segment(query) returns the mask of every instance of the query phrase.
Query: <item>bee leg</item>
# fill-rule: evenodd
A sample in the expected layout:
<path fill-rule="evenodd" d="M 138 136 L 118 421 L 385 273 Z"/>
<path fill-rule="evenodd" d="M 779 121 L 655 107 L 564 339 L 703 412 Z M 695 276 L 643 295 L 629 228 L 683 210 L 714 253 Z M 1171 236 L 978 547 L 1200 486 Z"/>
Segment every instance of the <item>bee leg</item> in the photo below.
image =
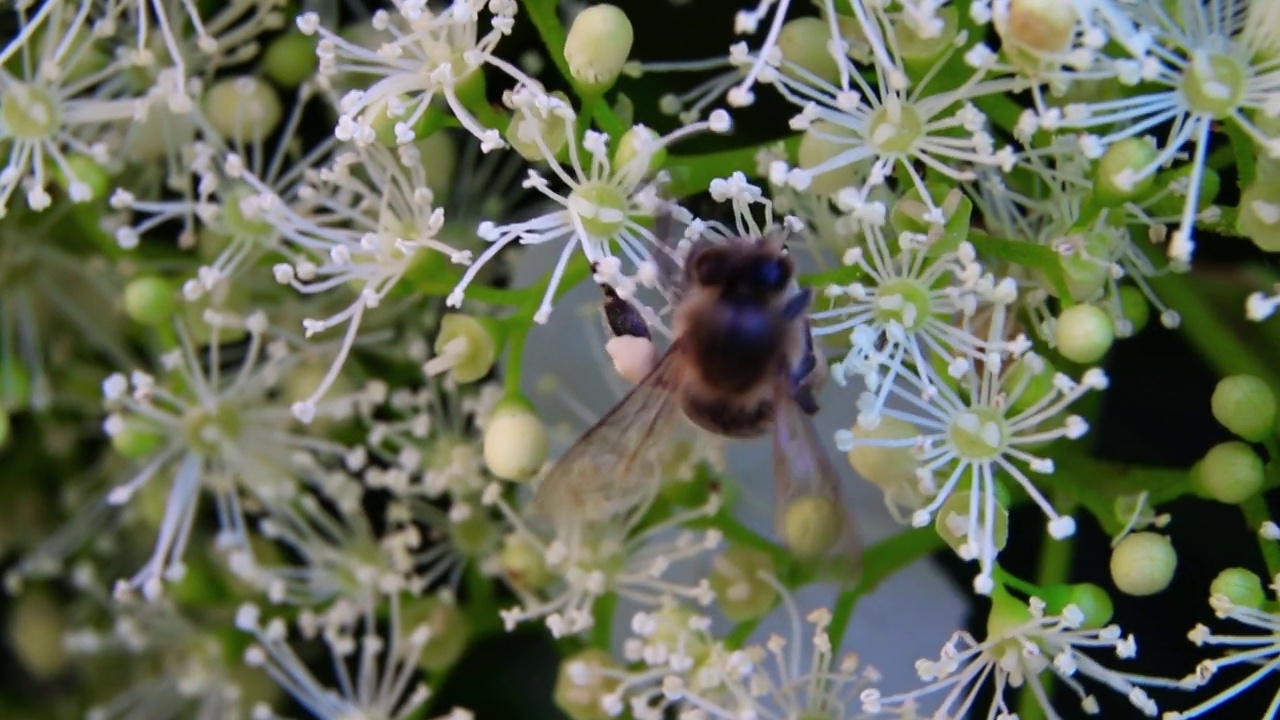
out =
<path fill-rule="evenodd" d="M 812 334 L 809 330 L 806 322 L 804 338 L 805 338 L 804 353 L 800 361 L 790 372 L 789 377 L 792 398 L 806 414 L 813 415 L 817 413 L 819 409 L 814 393 L 813 381 L 815 371 L 817 367 L 817 357 L 814 347 Z"/>
<path fill-rule="evenodd" d="M 634 305 L 620 297 L 614 288 L 606 283 L 600 283 L 601 288 L 604 294 L 603 308 L 606 321 L 611 332 L 614 337 L 635 337 L 651 340 L 649 327 L 640 312 Z"/>

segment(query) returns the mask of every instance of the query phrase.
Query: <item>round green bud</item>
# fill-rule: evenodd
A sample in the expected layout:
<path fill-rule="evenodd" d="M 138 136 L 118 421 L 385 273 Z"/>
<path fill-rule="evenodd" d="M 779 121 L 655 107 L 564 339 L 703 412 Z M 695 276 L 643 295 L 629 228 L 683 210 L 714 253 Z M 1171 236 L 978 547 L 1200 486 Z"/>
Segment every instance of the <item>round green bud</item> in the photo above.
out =
<path fill-rule="evenodd" d="M 1111 236 L 1104 232 L 1089 232 L 1063 240 L 1063 247 L 1071 249 L 1059 252 L 1059 264 L 1062 269 L 1064 281 L 1071 298 L 1077 302 L 1084 302 L 1094 297 L 1110 277 L 1110 263 L 1108 259 L 1112 242 Z M 1052 288 L 1051 282 L 1045 285 Z"/>
<path fill-rule="evenodd" d="M 1219 573 L 1212 582 L 1210 588 L 1210 595 L 1224 595 L 1233 605 L 1255 609 L 1260 609 L 1264 604 L 1266 597 L 1262 581 L 1257 574 L 1249 570 L 1239 567 L 1226 569 Z"/>
<path fill-rule="evenodd" d="M 1087 628 L 1102 628 L 1110 622 L 1114 614 L 1114 607 L 1108 593 L 1100 586 L 1090 583 L 1081 583 L 1066 585 L 1057 585 L 1046 588 L 1038 594 L 1046 604 L 1046 612 L 1050 614 L 1061 614 L 1069 605 L 1079 609 L 1084 618 L 1083 626 Z"/>
<path fill-rule="evenodd" d="M 801 559 L 809 559 L 822 556 L 834 547 L 843 529 L 843 520 L 841 511 L 832 500 L 817 496 L 800 496 L 791 500 L 784 513 L 782 528 L 782 539 L 785 546 Z"/>
<path fill-rule="evenodd" d="M 1235 504 L 1250 498 L 1262 488 L 1264 468 L 1261 458 L 1245 443 L 1238 441 L 1221 442 L 1209 450 L 1198 464 L 1198 470 L 1192 477 L 1193 489 L 1201 496 L 1221 502 Z"/>
<path fill-rule="evenodd" d="M 126 421 L 123 428 L 111 435 L 110 441 L 114 449 L 124 457 L 132 459 L 136 459 L 148 456 L 158 448 L 162 440 L 162 436 L 157 433 L 140 428 L 136 424 Z"/>
<path fill-rule="evenodd" d="M 421 668 L 429 672 L 441 671 L 453 665 L 466 649 L 470 634 L 465 615 L 460 611 L 454 599 L 446 593 L 425 597 L 404 607 L 402 621 L 405 627 L 416 628 L 425 624 L 430 630 L 429 638 L 419 657 L 418 663 Z"/>
<path fill-rule="evenodd" d="M 614 5 L 603 3 L 589 7 L 578 14 L 573 21 L 565 41 L 564 56 L 574 79 L 593 92 L 603 92 L 614 84 L 628 58 L 634 38 L 632 25 L 624 12 Z"/>
<path fill-rule="evenodd" d="M 797 166 L 803 170 L 809 170 L 846 149 L 853 143 L 862 144 L 852 131 L 829 122 L 819 120 L 814 122 L 802 134 L 797 152 Z M 856 162 L 829 170 L 813 176 L 805 191 L 818 196 L 833 195 L 845 187 L 860 184 L 864 172 Z"/>
<path fill-rule="evenodd" d="M 1150 317 L 1150 302 L 1138 287 L 1126 285 L 1119 288 L 1118 294 L 1122 318 L 1128 323 L 1129 336 L 1139 332 L 1148 324 Z"/>
<path fill-rule="evenodd" d="M 284 88 L 296 88 L 313 75 L 317 67 L 316 40 L 297 31 L 291 31 L 276 38 L 267 46 L 262 62 L 263 70 L 267 77 Z"/>
<path fill-rule="evenodd" d="M 1276 397 L 1266 382 L 1255 376 L 1242 374 L 1226 377 L 1218 382 L 1211 399 L 1212 414 L 1221 424 L 1233 433 L 1250 442 L 1261 442 L 1274 432 L 1276 413 Z"/>
<path fill-rule="evenodd" d="M 917 510 L 925 505 L 926 499 L 919 489 L 915 472 L 919 465 L 910 447 L 887 447 L 871 444 L 857 444 L 857 440 L 897 440 L 919 436 L 919 430 L 909 422 L 894 417 L 884 416 L 876 427 L 869 429 L 855 423 L 850 432 L 855 444 L 847 453 L 848 462 L 858 474 L 884 491 L 887 503 L 910 510 Z"/>
<path fill-rule="evenodd" d="M 777 45 L 784 62 L 797 66 L 820 78 L 829 82 L 836 82 L 839 78 L 839 66 L 828 49 L 831 33 L 827 22 L 820 18 L 810 16 L 792 19 L 784 24 L 778 36 Z M 784 64 L 781 69 L 783 73 L 799 79 L 800 75 Z"/>
<path fill-rule="evenodd" d="M 492 474 L 501 479 L 522 482 L 532 479 L 546 461 L 549 449 L 549 438 L 546 427 L 529 402 L 522 397 L 509 396 L 498 404 L 487 421 L 483 437 L 483 454 L 486 466 Z"/>
<path fill-rule="evenodd" d="M 36 677 L 42 679 L 49 679 L 67 666 L 68 657 L 64 649 L 63 636 L 66 629 L 66 622 L 60 610 L 60 604 L 45 591 L 28 591 L 17 598 L 9 618 L 8 629 L 9 644 L 24 667 Z"/>
<path fill-rule="evenodd" d="M 275 131 L 283 115 L 282 105 L 273 88 L 263 80 L 250 76 L 239 76 L 216 81 L 206 92 L 203 101 L 205 115 L 214 129 L 226 137 L 237 138 L 247 142 L 263 142 Z"/>
<path fill-rule="evenodd" d="M 1150 172 L 1144 178 L 1137 175 L 1147 169 L 1157 156 L 1158 150 L 1150 140 L 1144 137 L 1130 137 L 1111 144 L 1096 164 L 1094 190 L 1094 196 L 1103 206 L 1114 207 L 1142 196 L 1149 192 L 1155 182 L 1155 172 Z"/>
<path fill-rule="evenodd" d="M 710 574 L 708 580 L 723 613 L 730 621 L 737 623 L 762 617 L 772 609 L 779 596 L 774 587 L 760 578 L 760 573 L 776 574 L 776 567 L 771 555 L 758 550 L 736 545 L 727 547 L 722 553 L 712 558 Z"/>
<path fill-rule="evenodd" d="M 1171 542 L 1167 537 L 1153 532 L 1138 532 L 1125 536 L 1113 550 L 1110 560 L 1110 572 L 1114 583 L 1121 592 L 1136 596 L 1152 595 L 1165 589 L 1172 580 L 1177 567 L 1177 555 Z"/>
<path fill-rule="evenodd" d="M 439 332 L 434 344 L 435 356 L 425 364 L 424 369 L 429 376 L 448 371 L 456 382 L 463 384 L 479 380 L 488 374 L 496 361 L 498 349 L 495 325 L 489 320 L 458 313 L 449 313 L 442 317 Z"/>
<path fill-rule="evenodd" d="M 656 132 L 642 125 L 635 125 L 626 132 L 619 142 L 614 154 L 613 165 L 615 169 L 620 169 L 633 163 L 641 163 L 644 170 L 643 174 L 648 175 L 660 168 L 666 162 L 666 148 L 656 144 L 660 137 Z"/>
<path fill-rule="evenodd" d="M 959 556 L 968 558 L 964 549 L 968 543 L 971 491 L 952 492 L 938 509 L 934 522 L 935 531 Z M 1002 486 L 997 486 L 996 516 L 994 521 L 993 532 L 994 547 L 998 551 L 1003 550 L 1008 540 L 1009 501 L 1006 489 L 1001 497 Z"/>
<path fill-rule="evenodd" d="M 1259 177 L 1242 192 L 1236 223 L 1236 228 L 1239 233 L 1248 237 L 1259 248 L 1268 252 L 1280 252 L 1280 179 L 1265 178 Z"/>
<path fill-rule="evenodd" d="M 614 674 L 622 669 L 607 652 L 594 648 L 586 648 L 564 658 L 561 662 L 553 694 L 556 705 L 572 720 L 607 720 L 612 716 L 603 707 L 604 698 L 614 692 L 620 683 Z"/>
<path fill-rule="evenodd" d="M 154 276 L 143 276 L 130 281 L 124 291 L 124 306 L 127 314 L 135 321 L 144 325 L 156 325 L 172 318 L 176 308 L 176 298 L 174 289 L 166 279 Z"/>
<path fill-rule="evenodd" d="M 1067 308 L 1061 312 L 1057 320 L 1055 331 L 1055 338 L 1058 349 L 1065 358 L 1074 362 L 1085 364 L 1092 363 L 1102 358 L 1109 349 L 1114 339 L 1112 320 L 1104 310 L 1089 304 L 1079 304 Z"/>
<path fill-rule="evenodd" d="M 528 591 L 535 591 L 547 586 L 556 578 L 555 574 L 548 568 L 544 552 L 531 540 L 520 534 L 513 533 L 505 537 L 498 556 L 499 564 L 503 571 L 507 580 L 515 586 Z"/>

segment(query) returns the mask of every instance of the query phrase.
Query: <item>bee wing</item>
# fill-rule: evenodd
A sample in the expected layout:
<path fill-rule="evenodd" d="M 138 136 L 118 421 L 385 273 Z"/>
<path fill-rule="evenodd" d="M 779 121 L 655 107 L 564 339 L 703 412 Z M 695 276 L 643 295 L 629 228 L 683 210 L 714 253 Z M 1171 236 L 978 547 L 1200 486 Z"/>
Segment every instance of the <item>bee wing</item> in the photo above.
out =
<path fill-rule="evenodd" d="M 606 520 L 647 500 L 657 489 L 663 478 L 659 451 L 665 447 L 665 437 L 680 426 L 683 416 L 677 393 L 682 381 L 683 370 L 680 343 L 677 339 L 648 375 L 634 387 L 554 464 L 537 488 L 532 506 L 533 512 L 549 518 L 560 528 L 575 523 Z"/>
<path fill-rule="evenodd" d="M 782 375 L 775 386 L 775 416 L 773 425 L 774 459 L 777 521 L 780 533 L 787 510 L 795 500 L 806 497 L 817 497 L 832 503 L 839 526 L 832 551 L 847 559 L 847 569 L 857 570 L 861 567 L 862 544 L 853 516 L 842 497 L 840 478 L 810 417 L 792 396 L 788 379 Z"/>

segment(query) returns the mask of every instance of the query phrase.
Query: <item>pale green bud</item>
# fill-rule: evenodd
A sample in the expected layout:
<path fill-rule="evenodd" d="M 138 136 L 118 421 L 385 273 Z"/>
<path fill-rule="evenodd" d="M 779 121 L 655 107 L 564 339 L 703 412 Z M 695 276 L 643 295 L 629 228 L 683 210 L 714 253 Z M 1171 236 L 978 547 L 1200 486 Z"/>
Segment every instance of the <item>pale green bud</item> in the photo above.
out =
<path fill-rule="evenodd" d="M 573 78 L 594 92 L 602 92 L 610 88 L 620 74 L 628 58 L 634 38 L 632 26 L 625 13 L 618 7 L 608 4 L 600 4 L 589 7 L 578 14 L 569 29 L 564 48 L 564 56 Z"/>
<path fill-rule="evenodd" d="M 741 546 L 730 546 L 711 560 L 711 570 L 708 580 L 723 613 L 730 621 L 737 623 L 762 617 L 772 609 L 779 596 L 773 586 L 761 579 L 760 573 L 776 575 L 776 566 L 771 556 L 761 551 Z"/>
<path fill-rule="evenodd" d="M 566 118 L 552 109 L 556 106 L 526 105 L 518 105 L 513 112 L 511 120 L 504 133 L 505 140 L 523 157 L 531 162 L 545 161 L 558 155 L 567 145 L 568 134 L 572 126 Z M 570 107 L 568 96 L 557 90 L 549 95 L 563 102 L 565 108 Z"/>
<path fill-rule="evenodd" d="M 1280 179 L 1275 179 L 1259 177 L 1242 192 L 1236 224 L 1236 230 L 1246 236 L 1259 248 L 1268 252 L 1280 252 Z"/>
<path fill-rule="evenodd" d="M 972 560 L 973 555 L 967 554 L 965 549 L 970 539 L 967 535 L 970 515 L 971 491 L 959 491 L 951 494 L 938 509 L 934 522 L 936 532 L 959 556 Z M 1003 494 L 997 491 L 996 514 L 993 527 L 993 546 L 998 551 L 1003 550 L 1008 540 L 1008 523 L 1009 513 L 1007 509 L 1009 502 L 1006 490 Z M 982 526 L 980 522 L 977 527 L 981 530 Z"/>
<path fill-rule="evenodd" d="M 316 44 L 315 38 L 296 31 L 291 31 L 273 39 L 267 47 L 263 57 L 262 65 L 265 75 L 281 86 L 287 88 L 295 88 L 312 76 L 317 67 Z"/>
<path fill-rule="evenodd" d="M 216 82 L 205 93 L 203 104 L 206 117 L 215 130 L 227 137 L 237 138 L 247 142 L 263 142 L 277 129 L 283 115 L 283 108 L 273 88 L 261 79 L 249 76 L 227 78 Z"/>
<path fill-rule="evenodd" d="M 848 462 L 858 474 L 881 489 L 891 507 L 901 508 L 912 511 L 922 508 L 926 503 L 926 499 L 919 489 L 915 473 L 919 464 L 910 447 L 888 447 L 871 444 L 855 444 L 847 453 Z M 884 416 L 875 428 L 866 428 L 856 423 L 849 432 L 853 440 L 895 440 L 919 436 L 920 430 L 908 422 L 894 417 Z"/>
<path fill-rule="evenodd" d="M 1275 425 L 1276 409 L 1275 395 L 1265 381 L 1255 376 L 1242 374 L 1230 376 L 1220 380 L 1215 388 L 1211 401 L 1213 415 L 1225 428 L 1249 442 L 1261 442 L 1273 433 Z"/>
<path fill-rule="evenodd" d="M 483 443 L 483 453 L 486 466 L 493 475 L 502 479 L 520 482 L 531 480 L 546 461 L 549 449 L 549 439 L 545 424 L 538 416 L 529 402 L 522 397 L 510 396 L 500 402 L 493 411 L 484 430 Z"/>
<path fill-rule="evenodd" d="M 826 121 L 814 121 L 803 133 L 797 151 L 797 166 L 804 170 L 813 168 L 849 147 L 850 143 L 857 142 L 857 138 L 850 130 Z M 865 171 L 854 163 L 838 167 L 813 176 L 805 191 L 817 196 L 825 196 L 832 195 L 846 187 L 860 184 Z"/>
<path fill-rule="evenodd" d="M 1057 585 L 1046 588 L 1036 594 L 1046 603 L 1046 611 L 1050 614 L 1060 614 L 1068 606 L 1073 606 L 1080 610 L 1084 618 L 1084 628 L 1101 628 L 1108 624 L 1114 615 L 1114 607 L 1108 593 L 1100 586 L 1090 583 L 1079 584 Z"/>
<path fill-rule="evenodd" d="M 1110 562 L 1110 570 L 1113 581 L 1119 590 L 1129 595 L 1140 596 L 1152 595 L 1165 589 L 1173 579 L 1177 565 L 1177 554 L 1170 540 L 1166 537 L 1157 533 L 1144 531 L 1125 536 L 1112 551 Z"/>
<path fill-rule="evenodd" d="M 1114 338 L 1112 320 L 1103 309 L 1087 304 L 1078 304 L 1065 309 L 1059 316 L 1056 324 L 1055 337 L 1058 349 L 1064 357 L 1075 362 L 1085 364 L 1092 363 L 1102 358 L 1110 348 Z"/>
<path fill-rule="evenodd" d="M 562 659 L 553 694 L 556 705 L 572 720 L 607 720 L 612 716 L 602 707 L 605 697 L 616 690 L 620 681 L 610 674 L 622 670 L 607 652 L 594 648 L 587 648 Z"/>
<path fill-rule="evenodd" d="M 110 441 L 114 449 L 124 457 L 134 459 L 145 457 L 158 448 L 162 440 L 162 436 L 154 432 L 140 428 L 136 424 L 125 421 L 124 427 L 111 435 Z"/>
<path fill-rule="evenodd" d="M 1221 595 L 1227 597 L 1233 605 L 1255 609 L 1261 608 L 1266 598 L 1262 582 L 1258 575 L 1249 570 L 1239 567 L 1226 569 L 1219 573 L 1212 582 L 1210 588 L 1210 595 Z"/>
<path fill-rule="evenodd" d="M 827 22 L 820 18 L 811 16 L 791 19 L 783 25 L 777 40 L 777 46 L 785 61 L 800 67 L 826 81 L 834 83 L 839 79 L 839 66 L 827 48 L 832 35 Z M 782 72 L 793 75 L 784 65 Z"/>
<path fill-rule="evenodd" d="M 654 131 L 642 125 L 637 125 L 630 128 L 623 136 L 619 142 L 614 154 L 613 166 L 620 169 L 634 162 L 643 163 L 643 175 L 649 175 L 662 167 L 666 158 L 666 149 L 658 144 L 660 136 Z"/>
<path fill-rule="evenodd" d="M 443 316 L 434 346 L 436 355 L 424 365 L 424 370 L 430 376 L 448 371 L 456 382 L 463 384 L 476 381 L 487 375 L 495 363 L 498 351 L 497 328 L 491 320 L 458 313 L 450 313 Z"/>
<path fill-rule="evenodd" d="M 536 591 L 546 586 L 556 578 L 555 574 L 548 568 L 544 552 L 534 542 L 519 534 L 510 534 L 504 538 L 503 544 L 498 556 L 499 562 L 507 580 L 515 586 L 528 591 Z"/>
<path fill-rule="evenodd" d="M 144 325 L 155 325 L 170 320 L 175 312 L 177 300 L 174 289 L 169 282 L 162 278 L 154 276 L 143 276 L 130 281 L 124 291 L 124 306 L 127 314 L 135 321 Z"/>
<path fill-rule="evenodd" d="M 466 619 L 453 598 L 447 593 L 428 596 L 405 606 L 401 622 L 408 627 L 415 628 L 424 624 L 430 629 L 429 638 L 419 657 L 418 665 L 428 672 L 436 672 L 452 666 L 466 649 L 470 634 Z"/>
<path fill-rule="evenodd" d="M 1130 336 L 1139 332 L 1148 324 L 1150 317 L 1150 302 L 1138 287 L 1126 285 L 1119 288 L 1119 298 L 1122 316 L 1129 324 Z"/>
<path fill-rule="evenodd" d="M 1149 173 L 1144 177 L 1139 178 L 1138 173 L 1148 168 L 1158 155 L 1158 150 L 1150 140 L 1144 137 L 1130 137 L 1111 144 L 1097 163 L 1093 196 L 1105 206 L 1114 207 L 1142 196 L 1152 188 L 1155 180 L 1155 172 Z"/>
<path fill-rule="evenodd" d="M 807 559 L 822 556 L 834 547 L 842 532 L 843 520 L 841 511 L 832 500 L 817 496 L 801 496 L 793 499 L 785 510 L 782 526 L 782 538 L 784 545 L 800 558 Z"/>
<path fill-rule="evenodd" d="M 1205 497 L 1225 503 L 1239 503 L 1255 495 L 1261 488 L 1263 481 L 1263 464 L 1261 459 L 1247 444 L 1237 441 L 1229 441 L 1217 444 L 1207 452 L 1197 466 L 1198 470 L 1192 477 L 1193 486 L 1197 493 Z"/>

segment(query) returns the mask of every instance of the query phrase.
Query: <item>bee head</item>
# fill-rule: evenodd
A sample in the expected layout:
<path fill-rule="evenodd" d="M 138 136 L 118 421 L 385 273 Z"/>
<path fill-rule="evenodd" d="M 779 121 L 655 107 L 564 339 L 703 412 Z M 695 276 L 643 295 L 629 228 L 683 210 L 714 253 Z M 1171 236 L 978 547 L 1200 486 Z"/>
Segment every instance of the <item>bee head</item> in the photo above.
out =
<path fill-rule="evenodd" d="M 690 259 L 691 276 L 700 287 L 717 288 L 725 299 L 752 302 L 763 302 L 783 292 L 791 281 L 794 271 L 792 261 L 787 256 L 764 247 L 755 247 L 748 245 L 729 244 L 705 247 Z"/>

